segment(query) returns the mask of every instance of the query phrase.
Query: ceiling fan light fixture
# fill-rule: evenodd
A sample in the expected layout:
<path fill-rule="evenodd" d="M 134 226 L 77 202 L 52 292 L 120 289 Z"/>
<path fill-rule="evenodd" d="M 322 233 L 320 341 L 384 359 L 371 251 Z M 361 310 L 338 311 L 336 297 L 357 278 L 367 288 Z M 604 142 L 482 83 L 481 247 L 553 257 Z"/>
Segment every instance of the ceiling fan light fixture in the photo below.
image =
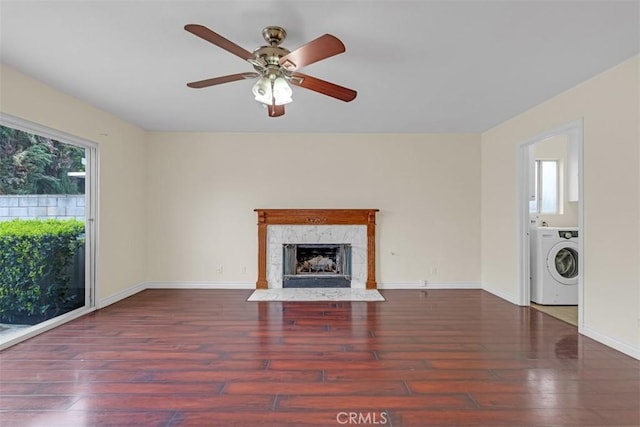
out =
<path fill-rule="evenodd" d="M 253 87 L 252 91 L 254 95 L 255 100 L 264 104 L 271 105 L 273 96 L 272 84 L 271 79 L 265 76 L 263 76 L 257 81 Z"/>
<path fill-rule="evenodd" d="M 292 90 L 286 80 L 282 77 L 277 77 L 273 82 L 272 89 L 273 93 L 274 105 L 284 105 L 292 102 Z"/>
<path fill-rule="evenodd" d="M 281 77 L 277 77 L 274 79 L 268 76 L 263 76 L 254 84 L 252 91 L 255 100 L 266 105 L 284 105 L 292 102 L 292 90 L 285 78 Z"/>

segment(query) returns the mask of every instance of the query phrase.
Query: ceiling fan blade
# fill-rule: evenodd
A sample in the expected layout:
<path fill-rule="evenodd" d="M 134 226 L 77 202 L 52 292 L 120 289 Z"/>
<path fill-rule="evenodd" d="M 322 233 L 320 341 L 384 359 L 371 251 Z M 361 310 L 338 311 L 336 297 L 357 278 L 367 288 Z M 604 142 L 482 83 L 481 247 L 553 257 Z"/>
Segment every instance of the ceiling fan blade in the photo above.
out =
<path fill-rule="evenodd" d="M 245 60 L 253 57 L 252 53 L 246 50 L 206 27 L 198 24 L 189 24 L 184 27 L 186 31 L 187 31 L 231 53 Z"/>
<path fill-rule="evenodd" d="M 343 43 L 339 39 L 330 34 L 326 34 L 311 41 L 288 54 L 280 58 L 279 62 L 282 67 L 289 71 L 294 71 L 299 68 L 319 61 L 344 52 L 346 49 Z"/>
<path fill-rule="evenodd" d="M 285 114 L 285 109 L 284 105 L 268 105 L 268 111 L 269 117 L 277 117 L 281 116 Z"/>
<path fill-rule="evenodd" d="M 350 102 L 357 97 L 357 91 L 344 87 L 310 76 L 299 73 L 294 73 L 290 81 L 291 84 L 311 90 L 346 102 Z"/>
<path fill-rule="evenodd" d="M 246 79 L 256 78 L 260 74 L 252 72 L 247 73 L 241 73 L 229 75 L 188 83 L 187 86 L 193 88 L 202 88 L 225 83 Z"/>

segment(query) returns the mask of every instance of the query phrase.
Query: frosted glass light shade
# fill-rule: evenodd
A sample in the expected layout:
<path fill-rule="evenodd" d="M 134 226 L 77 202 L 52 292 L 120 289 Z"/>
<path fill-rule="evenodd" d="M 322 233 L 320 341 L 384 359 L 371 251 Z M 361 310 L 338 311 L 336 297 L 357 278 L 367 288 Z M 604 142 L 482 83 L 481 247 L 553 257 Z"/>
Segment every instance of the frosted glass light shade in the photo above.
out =
<path fill-rule="evenodd" d="M 252 91 L 254 95 L 255 100 L 264 104 L 271 105 L 273 97 L 273 93 L 271 80 L 267 77 L 261 77 L 256 83 L 253 87 Z"/>
<path fill-rule="evenodd" d="M 273 85 L 273 96 L 275 105 L 283 105 L 292 102 L 292 89 L 284 78 L 279 77 L 274 80 Z"/>

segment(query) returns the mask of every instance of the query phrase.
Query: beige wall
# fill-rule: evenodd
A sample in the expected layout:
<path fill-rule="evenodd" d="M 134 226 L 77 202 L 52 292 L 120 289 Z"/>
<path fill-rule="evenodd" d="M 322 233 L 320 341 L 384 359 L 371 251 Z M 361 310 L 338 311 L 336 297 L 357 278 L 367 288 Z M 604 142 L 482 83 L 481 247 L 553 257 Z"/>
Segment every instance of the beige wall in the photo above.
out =
<path fill-rule="evenodd" d="M 516 143 L 579 118 L 584 119 L 584 227 L 583 232 L 584 252 L 581 257 L 584 264 L 584 332 L 593 336 L 604 337 L 621 348 L 640 354 L 640 335 L 638 329 L 640 314 L 640 257 L 639 220 L 640 200 L 638 104 L 640 94 L 639 90 L 638 57 L 634 57 L 582 84 L 484 133 L 482 140 L 482 284 L 486 289 L 515 301 L 518 293 L 516 214 Z"/>
<path fill-rule="evenodd" d="M 479 135 L 282 134 L 234 134 L 152 133 L 150 142 L 148 178 L 149 236 L 149 280 L 236 283 L 255 283 L 257 276 L 257 219 L 254 208 L 378 208 L 378 280 L 384 283 L 404 283 L 417 284 L 424 279 L 434 282 L 480 282 L 479 230 L 480 148 Z M 215 271 L 220 265 L 223 269 L 222 275 Z"/>
<path fill-rule="evenodd" d="M 95 142 L 99 143 L 100 175 L 98 271 L 96 301 L 115 295 L 145 281 L 146 267 L 146 242 L 145 227 L 146 211 L 144 201 L 144 194 L 146 159 L 146 136 L 143 131 L 102 111 L 98 110 L 75 98 L 55 90 L 2 64 L 0 71 L 0 108 L 2 112 Z M 120 209 L 124 205 L 129 206 L 126 210 Z"/>

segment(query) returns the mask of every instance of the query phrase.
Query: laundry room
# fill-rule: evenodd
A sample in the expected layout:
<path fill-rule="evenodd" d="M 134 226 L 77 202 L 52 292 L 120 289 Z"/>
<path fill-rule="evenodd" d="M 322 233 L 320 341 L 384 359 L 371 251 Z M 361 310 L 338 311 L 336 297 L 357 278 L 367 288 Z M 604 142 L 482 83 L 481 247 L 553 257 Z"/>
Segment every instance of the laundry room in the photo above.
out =
<path fill-rule="evenodd" d="M 578 189 L 578 149 L 576 139 L 569 133 L 560 133 L 530 145 L 530 191 L 529 198 L 530 230 L 530 255 L 531 301 L 533 307 L 573 324 L 577 325 L 578 307 L 578 264 L 579 260 L 578 243 L 580 236 L 578 229 L 579 194 Z"/>

